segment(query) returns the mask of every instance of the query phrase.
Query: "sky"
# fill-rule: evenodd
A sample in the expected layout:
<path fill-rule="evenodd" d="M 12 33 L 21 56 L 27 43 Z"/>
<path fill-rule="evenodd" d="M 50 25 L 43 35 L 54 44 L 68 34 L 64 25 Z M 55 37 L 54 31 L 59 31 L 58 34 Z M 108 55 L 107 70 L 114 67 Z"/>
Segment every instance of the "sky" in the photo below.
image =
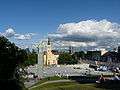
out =
<path fill-rule="evenodd" d="M 85 27 L 86 25 L 88 26 L 93 30 L 84 27 L 84 30 L 92 31 L 90 33 L 95 31 L 95 34 L 99 34 L 95 30 L 105 30 L 102 28 L 98 28 L 99 24 L 95 25 L 92 25 L 98 23 L 102 22 L 106 25 L 107 24 L 109 24 L 106 33 L 110 32 L 111 28 L 112 26 L 112 30 L 111 32 L 116 33 L 116 31 L 119 35 L 119 32 L 115 29 L 119 30 L 120 18 L 120 0 L 0 0 L 0 34 L 6 36 L 11 41 L 17 43 L 15 44 L 31 45 L 35 42 L 37 42 L 46 37 L 50 35 L 53 39 L 59 41 L 57 42 L 64 41 L 62 42 L 65 46 L 66 42 L 68 44 L 72 44 L 78 42 L 83 44 L 80 45 L 76 44 L 79 46 L 85 46 L 92 43 L 94 45 L 108 47 L 105 45 L 97 45 L 105 40 L 103 40 L 103 39 L 98 42 L 90 41 L 89 40 L 86 42 L 86 37 L 85 35 L 88 35 L 82 33 L 81 37 L 81 30 L 83 30 L 80 23 L 81 22 L 85 21 L 85 23 Z M 115 33 L 114 37 L 110 37 L 109 38 L 108 43 L 112 39 L 113 41 L 113 38 L 117 38 L 117 42 L 114 44 L 118 43 L 117 44 L 119 43 L 118 38 L 119 40 L 119 37 L 115 37 L 116 35 Z M 64 33 L 64 30 L 71 30 L 72 35 L 67 33 L 69 32 Z M 59 35 L 55 33 L 59 33 L 63 35 L 62 36 L 62 38 L 59 38 L 54 35 Z M 96 38 L 93 39 L 97 39 L 95 35 L 91 34 L 87 38 L 94 37 Z M 88 23 L 86 24 L 87 22 L 89 23 L 93 23 L 90 27 Z M 75 29 L 79 34 L 74 33 Z M 82 41 L 77 41 L 77 39 L 82 39 Z M 105 33 L 105 39 L 108 38 Z M 66 37 L 62 34 L 67 34 Z M 78 28 L 75 28 L 77 24 Z M 106 26 L 100 26 L 106 28 Z M 94 27 L 96 28 L 94 31 L 93 28 Z M 63 36 L 66 38 L 68 39 L 64 39 Z M 84 36 L 85 38 L 80 38 Z M 73 28 L 68 28 L 68 27 L 72 27 Z M 71 39 L 75 38 L 74 39 L 74 40 Z M 73 25 L 70 24 L 72 23 Z M 105 31 L 101 32 L 102 33 Z"/>

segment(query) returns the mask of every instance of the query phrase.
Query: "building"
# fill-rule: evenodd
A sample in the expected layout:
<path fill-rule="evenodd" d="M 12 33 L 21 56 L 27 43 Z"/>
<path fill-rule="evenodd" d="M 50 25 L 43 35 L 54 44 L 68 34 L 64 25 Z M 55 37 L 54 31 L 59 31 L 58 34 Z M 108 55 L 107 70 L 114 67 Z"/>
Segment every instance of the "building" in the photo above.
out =
<path fill-rule="evenodd" d="M 106 49 L 101 49 L 101 56 L 108 52 Z"/>
<path fill-rule="evenodd" d="M 73 47 L 71 46 L 69 46 L 69 54 L 73 54 Z"/>
<path fill-rule="evenodd" d="M 120 62 L 120 46 L 118 46 L 118 48 L 117 53 L 118 51 L 117 58 L 117 62 Z"/>
<path fill-rule="evenodd" d="M 57 51 L 53 50 L 52 49 L 51 43 L 49 38 L 48 40 L 46 50 L 45 52 L 44 50 L 43 62 L 45 67 L 46 66 L 53 65 L 57 65 L 58 63 L 58 59 L 59 55 Z"/>
<path fill-rule="evenodd" d="M 105 53 L 102 55 L 101 56 L 101 61 L 108 62 L 118 62 L 116 63 L 120 62 L 120 46 L 118 46 L 118 51 L 117 51 L 114 49 L 113 51 L 109 51 Z"/>
<path fill-rule="evenodd" d="M 117 62 L 117 57 L 118 53 L 116 52 L 111 52 L 109 51 L 107 52 L 101 56 L 101 60 L 105 62 Z"/>

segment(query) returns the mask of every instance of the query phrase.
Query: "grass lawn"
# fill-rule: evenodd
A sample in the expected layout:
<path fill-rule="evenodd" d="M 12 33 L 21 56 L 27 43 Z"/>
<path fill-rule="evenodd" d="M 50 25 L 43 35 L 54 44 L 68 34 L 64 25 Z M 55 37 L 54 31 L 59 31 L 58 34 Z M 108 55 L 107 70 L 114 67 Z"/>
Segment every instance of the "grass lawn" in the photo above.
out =
<path fill-rule="evenodd" d="M 32 87 L 40 84 L 48 81 L 58 80 L 62 80 L 67 78 L 66 77 L 62 77 L 54 76 L 55 77 L 50 77 L 44 78 L 32 86 Z"/>
<path fill-rule="evenodd" d="M 63 82 L 65 83 L 61 82 L 56 82 L 58 83 L 52 83 L 41 85 L 37 87 L 30 89 L 28 90 L 107 90 L 105 89 L 101 88 L 97 88 L 96 89 L 95 84 L 80 84 L 76 82 Z"/>

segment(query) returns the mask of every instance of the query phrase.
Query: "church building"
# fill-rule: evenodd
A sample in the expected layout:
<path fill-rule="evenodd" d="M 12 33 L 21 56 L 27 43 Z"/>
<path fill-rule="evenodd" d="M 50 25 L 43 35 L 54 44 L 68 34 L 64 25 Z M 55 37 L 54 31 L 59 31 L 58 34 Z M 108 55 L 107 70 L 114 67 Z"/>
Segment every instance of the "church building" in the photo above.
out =
<path fill-rule="evenodd" d="M 58 63 L 58 59 L 59 55 L 58 53 L 54 53 L 52 49 L 51 43 L 49 38 L 48 37 L 47 48 L 46 46 L 46 51 L 44 51 L 43 62 L 44 60 L 44 66 L 55 65 L 59 64 Z"/>

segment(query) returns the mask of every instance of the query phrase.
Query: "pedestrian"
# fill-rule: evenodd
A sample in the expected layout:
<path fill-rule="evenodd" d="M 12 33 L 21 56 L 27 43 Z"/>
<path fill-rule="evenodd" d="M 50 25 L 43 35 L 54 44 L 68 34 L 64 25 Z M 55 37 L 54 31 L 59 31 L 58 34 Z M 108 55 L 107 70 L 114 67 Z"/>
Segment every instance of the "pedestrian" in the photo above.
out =
<path fill-rule="evenodd" d="M 95 82 L 100 83 L 104 83 L 105 81 L 105 79 L 102 73 L 98 81 Z"/>

